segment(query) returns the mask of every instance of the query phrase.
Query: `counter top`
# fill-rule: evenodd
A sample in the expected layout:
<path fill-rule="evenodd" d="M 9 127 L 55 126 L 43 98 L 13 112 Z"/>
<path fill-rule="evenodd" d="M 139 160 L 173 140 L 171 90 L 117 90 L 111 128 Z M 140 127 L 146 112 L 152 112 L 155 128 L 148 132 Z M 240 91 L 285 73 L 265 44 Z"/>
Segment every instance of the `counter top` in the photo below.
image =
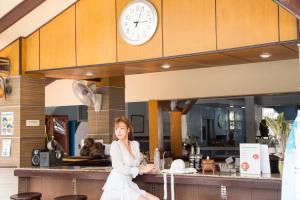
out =
<path fill-rule="evenodd" d="M 252 188 L 256 188 L 281 189 L 281 179 L 278 174 L 274 174 L 267 176 L 242 176 L 239 174 L 232 174 L 216 173 L 215 175 L 211 174 L 207 174 L 203 175 L 199 173 L 193 174 L 181 174 L 175 175 L 175 183 L 193 185 L 211 185 L 220 186 L 218 185 L 234 186 Z M 87 179 L 96 180 L 106 180 L 112 167 L 89 167 L 67 166 L 62 167 L 40 168 L 39 167 L 27 168 L 19 168 L 15 170 L 14 175 L 20 177 L 53 176 L 57 176 L 67 178 Z M 148 183 L 163 183 L 163 174 L 146 174 L 137 177 L 135 181 L 147 182 Z"/>

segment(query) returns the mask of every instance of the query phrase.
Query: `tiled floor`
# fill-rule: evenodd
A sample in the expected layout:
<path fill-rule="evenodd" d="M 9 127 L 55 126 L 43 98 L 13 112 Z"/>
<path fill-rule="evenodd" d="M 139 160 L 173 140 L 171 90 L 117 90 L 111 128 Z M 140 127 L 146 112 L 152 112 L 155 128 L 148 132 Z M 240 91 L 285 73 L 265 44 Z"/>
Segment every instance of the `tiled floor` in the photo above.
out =
<path fill-rule="evenodd" d="M 0 168 L 0 200 L 7 200 L 11 199 L 9 198 L 12 194 L 16 194 L 18 189 L 18 179 L 13 175 L 14 169 L 15 168 Z"/>

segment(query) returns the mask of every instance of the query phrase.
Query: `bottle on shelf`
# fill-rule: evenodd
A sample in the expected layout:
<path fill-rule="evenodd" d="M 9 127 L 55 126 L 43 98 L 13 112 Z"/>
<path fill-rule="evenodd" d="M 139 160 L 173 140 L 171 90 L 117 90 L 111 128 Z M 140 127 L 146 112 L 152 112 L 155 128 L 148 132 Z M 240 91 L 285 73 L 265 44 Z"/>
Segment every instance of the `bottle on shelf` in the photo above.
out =
<path fill-rule="evenodd" d="M 157 171 L 159 172 L 160 170 L 160 152 L 158 148 L 155 148 L 154 157 L 154 165 Z"/>
<path fill-rule="evenodd" d="M 201 162 L 202 158 L 202 156 L 200 152 L 200 146 L 197 146 L 196 148 L 195 163 L 195 169 L 199 171 L 200 169 Z"/>
<path fill-rule="evenodd" d="M 189 157 L 190 166 L 191 168 L 195 168 L 195 151 L 194 146 L 191 146 L 191 149 Z"/>

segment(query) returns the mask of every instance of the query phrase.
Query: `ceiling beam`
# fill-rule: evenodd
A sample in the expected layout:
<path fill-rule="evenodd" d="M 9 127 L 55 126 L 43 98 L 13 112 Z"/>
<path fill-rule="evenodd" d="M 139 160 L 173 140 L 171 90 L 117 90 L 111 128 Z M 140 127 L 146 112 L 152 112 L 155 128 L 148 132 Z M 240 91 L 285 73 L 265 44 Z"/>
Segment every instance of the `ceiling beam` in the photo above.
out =
<path fill-rule="evenodd" d="M 300 20 L 300 1 L 298 0 L 272 0 L 276 3 L 291 13 L 299 20 Z"/>
<path fill-rule="evenodd" d="M 15 23 L 20 19 L 26 15 L 41 4 L 47 0 L 25 0 L 23 1 L 11 10 L 1 18 L 0 19 L 0 33 L 1 33 Z"/>

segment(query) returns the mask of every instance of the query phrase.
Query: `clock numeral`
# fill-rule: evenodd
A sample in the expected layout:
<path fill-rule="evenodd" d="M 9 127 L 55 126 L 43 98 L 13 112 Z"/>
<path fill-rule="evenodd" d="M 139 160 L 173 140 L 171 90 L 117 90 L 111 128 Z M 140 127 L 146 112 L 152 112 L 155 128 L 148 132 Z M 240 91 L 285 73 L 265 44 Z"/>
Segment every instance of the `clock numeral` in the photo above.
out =
<path fill-rule="evenodd" d="M 130 15 L 126 15 L 126 19 L 129 20 L 130 20 Z"/>
<path fill-rule="evenodd" d="M 138 3 L 136 6 L 136 11 L 139 11 L 140 7 L 140 5 Z"/>

